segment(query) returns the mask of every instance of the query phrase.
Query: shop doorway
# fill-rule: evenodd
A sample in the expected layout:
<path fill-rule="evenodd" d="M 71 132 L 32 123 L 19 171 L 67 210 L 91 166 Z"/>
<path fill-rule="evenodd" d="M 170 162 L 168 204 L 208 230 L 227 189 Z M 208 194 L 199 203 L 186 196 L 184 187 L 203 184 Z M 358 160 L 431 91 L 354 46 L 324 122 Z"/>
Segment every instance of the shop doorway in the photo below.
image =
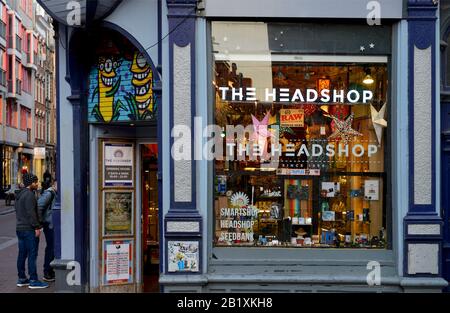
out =
<path fill-rule="evenodd" d="M 158 147 L 156 143 L 151 143 L 147 144 L 141 144 L 141 175 L 141 181 L 142 225 L 142 238 L 143 292 L 159 292 L 159 264 L 160 260 L 159 251 L 159 218 L 158 195 Z"/>

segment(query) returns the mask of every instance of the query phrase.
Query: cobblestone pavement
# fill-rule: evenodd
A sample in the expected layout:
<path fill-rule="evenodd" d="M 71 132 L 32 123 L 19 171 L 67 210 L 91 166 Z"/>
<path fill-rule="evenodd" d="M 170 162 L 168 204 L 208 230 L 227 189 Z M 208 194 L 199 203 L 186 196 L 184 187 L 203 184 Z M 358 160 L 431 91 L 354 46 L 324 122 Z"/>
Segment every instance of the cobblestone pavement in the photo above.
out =
<path fill-rule="evenodd" d="M 14 206 L 4 206 L 4 200 L 0 200 L 0 280 L 0 293 L 48 293 L 54 292 L 54 282 L 50 284 L 49 288 L 32 290 L 25 287 L 16 287 L 17 275 L 16 263 L 18 251 L 17 238 L 15 232 L 15 217 Z M 40 243 L 37 264 L 39 279 L 43 278 L 42 277 L 45 243 L 45 238 L 43 233 L 40 238 Z"/>

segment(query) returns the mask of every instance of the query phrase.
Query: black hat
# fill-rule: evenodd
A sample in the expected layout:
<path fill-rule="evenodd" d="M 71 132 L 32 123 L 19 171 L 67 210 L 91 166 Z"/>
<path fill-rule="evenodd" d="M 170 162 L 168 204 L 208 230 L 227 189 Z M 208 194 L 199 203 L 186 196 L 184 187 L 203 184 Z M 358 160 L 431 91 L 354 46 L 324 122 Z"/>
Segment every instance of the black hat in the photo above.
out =
<path fill-rule="evenodd" d="M 23 173 L 23 182 L 25 187 L 31 186 L 30 185 L 38 180 L 37 176 L 34 175 L 29 173 L 25 173 L 24 175 Z"/>

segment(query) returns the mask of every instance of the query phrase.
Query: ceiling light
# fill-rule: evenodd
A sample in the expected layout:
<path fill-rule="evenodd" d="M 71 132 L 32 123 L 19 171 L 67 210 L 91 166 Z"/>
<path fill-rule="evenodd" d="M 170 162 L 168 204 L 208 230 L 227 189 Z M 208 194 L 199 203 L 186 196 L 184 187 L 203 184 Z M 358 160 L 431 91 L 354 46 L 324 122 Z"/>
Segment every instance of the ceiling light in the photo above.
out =
<path fill-rule="evenodd" d="M 370 85 L 374 83 L 374 80 L 371 75 L 371 72 L 370 68 L 367 68 L 365 71 L 366 75 L 363 80 L 363 83 L 367 85 Z"/>

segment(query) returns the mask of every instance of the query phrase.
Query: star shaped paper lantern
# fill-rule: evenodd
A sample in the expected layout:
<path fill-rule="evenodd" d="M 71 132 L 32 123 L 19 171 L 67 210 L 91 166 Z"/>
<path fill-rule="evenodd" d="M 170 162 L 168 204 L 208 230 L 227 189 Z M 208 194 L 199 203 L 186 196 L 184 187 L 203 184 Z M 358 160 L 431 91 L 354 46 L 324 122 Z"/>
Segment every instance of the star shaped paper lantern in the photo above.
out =
<path fill-rule="evenodd" d="M 381 144 L 382 135 L 383 129 L 387 127 L 387 122 L 384 118 L 386 111 L 386 102 L 381 108 L 378 112 L 372 105 L 370 105 L 372 122 L 377 138 L 379 144 Z"/>
<path fill-rule="evenodd" d="M 268 137 L 272 137 L 273 135 L 268 129 L 269 120 L 270 116 L 270 112 L 269 112 L 264 116 L 263 120 L 259 121 L 254 115 L 251 115 L 253 123 L 253 139 L 257 139 L 261 137 L 267 138 Z"/>
<path fill-rule="evenodd" d="M 353 136 L 363 136 L 362 134 L 352 128 L 352 124 L 354 115 L 352 112 L 347 118 L 345 121 L 331 115 L 326 115 L 329 117 L 333 119 L 335 125 L 335 129 L 333 133 L 328 137 L 328 140 L 336 140 L 339 138 L 346 144 L 350 141 Z"/>
<path fill-rule="evenodd" d="M 259 121 L 254 115 L 251 115 L 253 123 L 253 132 L 250 138 L 250 140 L 256 141 L 260 144 L 264 144 L 267 138 L 270 137 L 274 137 L 273 133 L 268 129 L 269 122 L 270 116 L 270 112 L 267 112 L 263 119 L 264 120 Z"/>
<path fill-rule="evenodd" d="M 267 138 L 270 137 L 274 137 L 273 133 L 268 129 L 269 120 L 270 116 L 270 112 L 267 112 L 263 119 L 264 120 L 259 121 L 254 115 L 251 115 L 253 123 L 253 132 L 250 138 L 250 140 L 258 144 L 260 148 L 264 151 L 266 151 Z"/>

